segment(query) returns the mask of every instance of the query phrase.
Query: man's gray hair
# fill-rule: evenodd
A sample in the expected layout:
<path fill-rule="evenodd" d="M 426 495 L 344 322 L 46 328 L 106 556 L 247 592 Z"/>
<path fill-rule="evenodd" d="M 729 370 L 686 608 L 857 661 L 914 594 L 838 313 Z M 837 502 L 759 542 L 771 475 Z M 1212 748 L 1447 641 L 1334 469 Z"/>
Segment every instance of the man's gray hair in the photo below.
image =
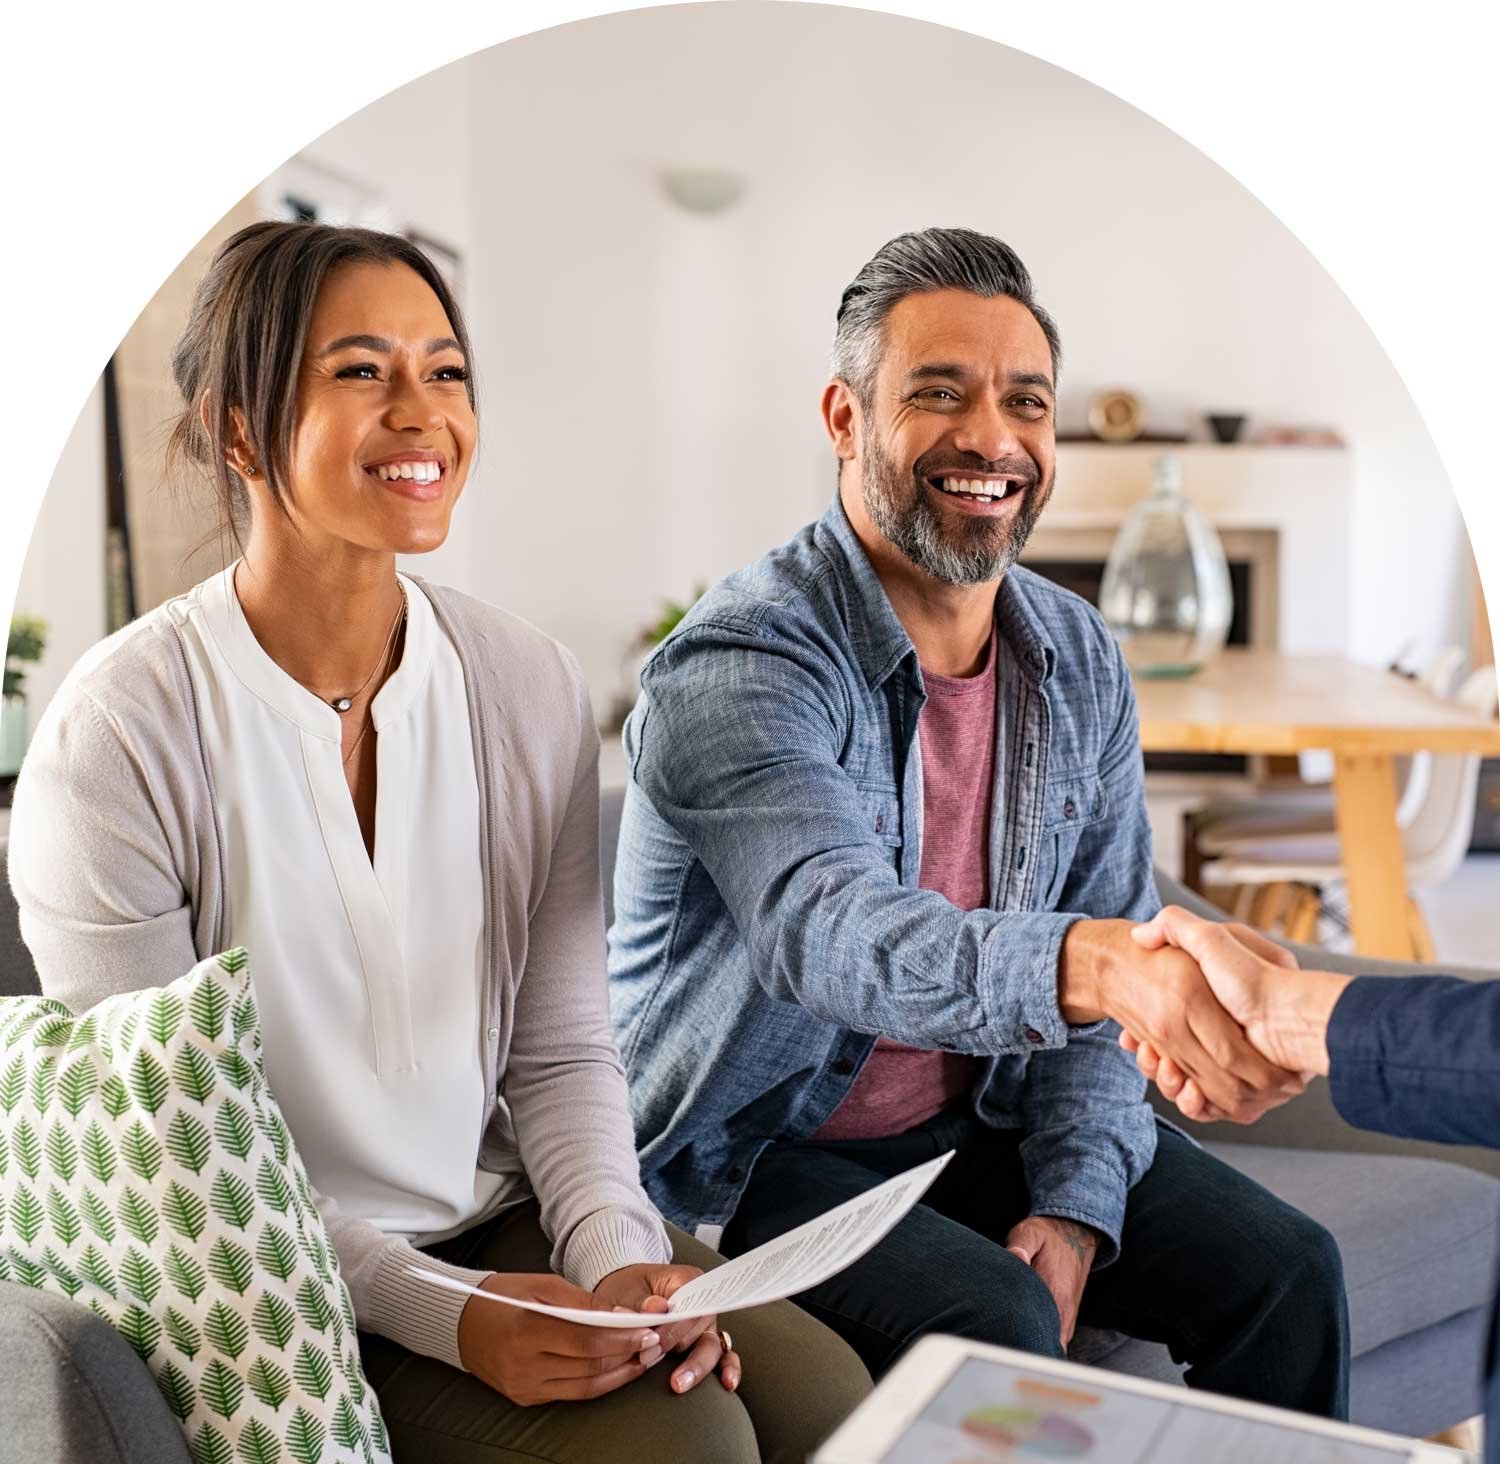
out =
<path fill-rule="evenodd" d="M 1031 278 L 1019 256 L 1002 241 L 966 228 L 931 228 L 902 234 L 884 245 L 863 267 L 842 294 L 832 355 L 832 374 L 849 386 L 863 407 L 869 404 L 882 348 L 885 318 L 900 300 L 914 293 L 951 289 L 965 290 L 985 298 L 1008 296 L 1029 310 L 1042 330 L 1050 350 L 1055 386 L 1062 356 L 1056 323 L 1035 300 Z"/>

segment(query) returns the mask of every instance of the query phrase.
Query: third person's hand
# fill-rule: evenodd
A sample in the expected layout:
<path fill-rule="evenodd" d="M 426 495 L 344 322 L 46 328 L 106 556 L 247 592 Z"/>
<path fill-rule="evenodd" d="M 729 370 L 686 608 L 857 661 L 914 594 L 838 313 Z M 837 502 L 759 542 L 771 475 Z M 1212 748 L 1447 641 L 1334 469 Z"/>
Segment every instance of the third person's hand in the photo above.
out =
<path fill-rule="evenodd" d="M 1132 930 L 1134 941 L 1146 950 L 1180 949 L 1197 961 L 1215 994 L 1230 1015 L 1244 1027 L 1247 1038 L 1260 1054 L 1283 1070 L 1296 1073 L 1299 1084 L 1304 1085 L 1317 1069 L 1304 1050 L 1307 1045 L 1294 1027 L 1277 1018 L 1278 996 L 1297 986 L 1323 979 L 1319 976 L 1299 973 L 1295 956 L 1262 933 L 1242 924 L 1210 922 L 1179 908 L 1168 905 L 1149 922 Z M 1128 1030 L 1119 1039 L 1126 1050 L 1135 1053 L 1139 1067 L 1189 1119 L 1215 1121 L 1229 1116 L 1206 1094 L 1201 1083 L 1139 1033 Z"/>

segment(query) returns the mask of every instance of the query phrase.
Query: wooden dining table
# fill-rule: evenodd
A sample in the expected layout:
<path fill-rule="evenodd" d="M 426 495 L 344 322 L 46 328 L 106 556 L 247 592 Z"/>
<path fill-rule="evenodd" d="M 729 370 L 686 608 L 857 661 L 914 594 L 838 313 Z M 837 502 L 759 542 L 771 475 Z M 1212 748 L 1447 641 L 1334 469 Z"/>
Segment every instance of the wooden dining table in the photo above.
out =
<path fill-rule="evenodd" d="M 1333 757 L 1335 813 L 1355 951 L 1363 955 L 1402 960 L 1415 959 L 1401 831 L 1397 819 L 1396 757 L 1421 751 L 1500 757 L 1500 724 L 1436 696 L 1406 678 L 1333 655 L 1302 655 L 1231 647 L 1194 676 L 1174 679 L 1135 677 L 1142 750 L 1277 756 L 1323 749 Z"/>

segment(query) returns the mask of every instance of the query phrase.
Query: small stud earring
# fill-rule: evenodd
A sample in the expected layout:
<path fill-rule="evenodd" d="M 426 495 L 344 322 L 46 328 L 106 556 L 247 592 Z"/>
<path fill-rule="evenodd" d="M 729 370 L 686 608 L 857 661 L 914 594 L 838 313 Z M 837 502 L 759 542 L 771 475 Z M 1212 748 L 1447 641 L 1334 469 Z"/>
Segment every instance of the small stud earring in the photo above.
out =
<path fill-rule="evenodd" d="M 245 474 L 248 476 L 255 476 L 257 472 L 257 467 L 253 464 L 247 464 L 244 469 Z"/>

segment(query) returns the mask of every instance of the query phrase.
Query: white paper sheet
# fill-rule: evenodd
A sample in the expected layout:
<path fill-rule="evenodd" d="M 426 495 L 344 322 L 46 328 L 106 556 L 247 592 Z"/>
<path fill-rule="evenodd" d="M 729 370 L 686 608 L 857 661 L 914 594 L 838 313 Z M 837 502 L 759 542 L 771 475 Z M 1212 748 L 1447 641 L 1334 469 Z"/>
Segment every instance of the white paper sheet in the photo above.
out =
<path fill-rule="evenodd" d="M 476 1288 L 435 1273 L 425 1278 L 432 1284 L 577 1323 L 608 1328 L 637 1328 L 731 1312 L 783 1299 L 822 1283 L 848 1266 L 877 1244 L 919 1200 L 952 1157 L 951 1151 L 902 1174 L 687 1283 L 670 1298 L 667 1312 L 631 1312 L 566 1308 L 506 1296 Z"/>

